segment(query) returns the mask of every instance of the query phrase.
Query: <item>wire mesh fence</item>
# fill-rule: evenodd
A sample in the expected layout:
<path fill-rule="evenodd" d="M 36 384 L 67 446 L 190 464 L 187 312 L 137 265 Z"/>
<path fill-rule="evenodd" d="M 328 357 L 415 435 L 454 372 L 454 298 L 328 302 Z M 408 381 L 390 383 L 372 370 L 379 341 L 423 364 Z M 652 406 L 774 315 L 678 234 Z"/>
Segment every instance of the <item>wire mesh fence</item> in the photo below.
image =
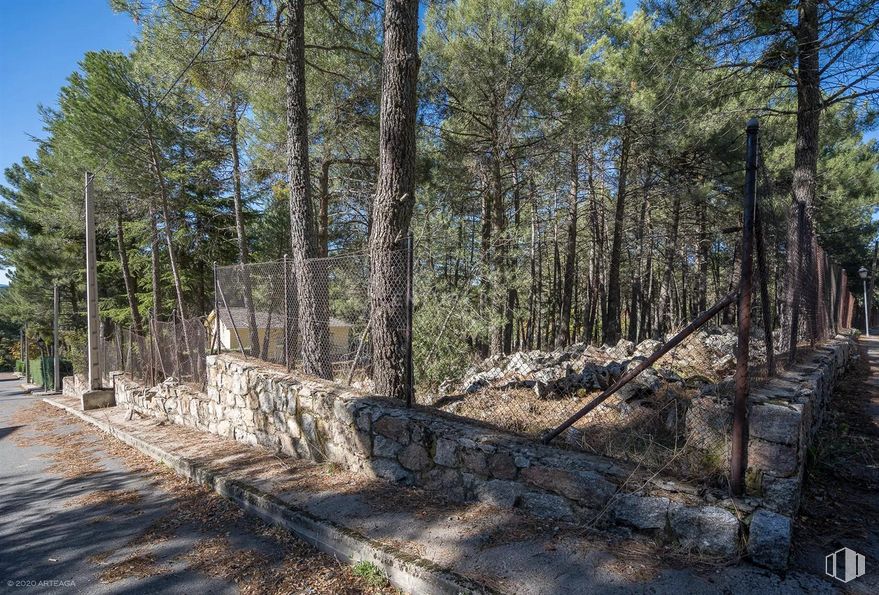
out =
<path fill-rule="evenodd" d="M 749 163 L 752 196 L 758 199 L 732 236 L 719 229 L 714 235 L 699 234 L 698 244 L 673 249 L 699 267 L 696 282 L 669 272 L 658 288 L 650 269 L 633 271 L 629 302 L 616 305 L 622 315 L 622 337 L 635 339 L 595 346 L 603 331 L 595 325 L 607 315 L 600 286 L 583 285 L 579 308 L 574 293 L 573 313 L 567 341 L 559 341 L 561 266 L 557 262 L 549 275 L 541 276 L 538 267 L 517 276 L 527 282 L 518 289 L 504 318 L 489 312 L 487 326 L 510 325 L 503 352 L 473 363 L 464 374 L 453 374 L 433 392 L 419 391 L 419 403 L 539 438 L 556 435 L 570 447 L 631 462 L 650 469 L 706 483 L 729 484 L 733 458 L 737 366 L 752 383 L 761 381 L 775 373 L 775 362 L 794 363 L 798 353 L 850 327 L 853 298 L 848 291 L 846 274 L 820 247 L 809 217 L 796 209 L 779 227 L 802 230 L 785 244 L 781 230 L 773 228 L 770 245 L 759 211 L 771 207 L 771 188 L 755 184 L 762 162 Z M 460 311 L 474 309 L 469 320 L 477 319 L 494 303 L 464 297 L 440 315 L 441 332 L 454 327 Z M 741 305 L 739 287 L 749 294 L 748 355 L 738 350 L 742 329 L 737 327 Z M 417 359 L 429 372 L 439 341 L 430 336 Z M 695 327 L 695 331 L 642 371 L 650 356 L 679 337 L 678 333 Z M 700 320 L 699 312 L 706 310 L 705 295 L 713 292 L 722 307 Z M 753 270 L 744 271 L 744 232 L 753 249 Z M 421 291 L 421 307 L 437 320 L 430 296 Z M 692 298 L 678 282 L 702 289 L 702 300 Z M 541 283 L 550 284 L 550 302 L 540 302 Z M 717 255 L 706 259 L 711 251 L 699 252 L 706 241 Z M 721 274 L 720 260 L 728 258 L 728 275 Z M 722 305 L 724 293 L 732 299 Z M 417 329 L 431 324 L 419 321 Z M 508 252 L 527 256 L 522 250 Z"/>
<path fill-rule="evenodd" d="M 396 339 L 411 337 L 408 309 L 411 282 L 410 259 L 411 247 L 389 252 L 376 261 L 383 267 L 382 284 L 370 284 L 370 255 L 357 254 L 309 259 L 296 268 L 292 260 L 217 267 L 215 311 L 208 317 L 208 343 L 212 350 L 232 352 L 370 390 L 374 387 L 373 362 L 375 341 L 391 337 L 392 356 L 405 363 L 408 359 L 408 342 Z M 379 316 L 373 316 L 373 303 L 380 303 Z M 373 300 L 374 292 L 380 292 L 381 300 Z"/>
<path fill-rule="evenodd" d="M 167 380 L 204 384 L 206 352 L 230 352 L 392 397 L 405 398 L 412 394 L 414 365 L 427 376 L 445 376 L 443 383 L 423 382 L 414 403 L 546 440 L 557 437 L 567 446 L 702 482 L 728 483 L 735 454 L 735 404 L 742 397 L 736 374 L 757 380 L 773 375 L 776 366 L 795 362 L 798 353 L 850 326 L 854 307 L 845 271 L 831 260 L 819 244 L 807 209 L 795 202 L 785 225 L 791 231 L 783 242 L 778 227 L 767 235 L 759 210 L 771 203 L 771 189 L 754 183 L 762 163 L 749 163 L 752 203 L 737 229 L 700 232 L 694 245 L 655 251 L 657 262 L 632 271 L 631 292 L 616 299 L 617 337 L 605 344 L 611 302 L 595 265 L 580 278 L 574 270 L 572 295 L 563 297 L 565 280 L 560 257 L 542 265 L 536 243 L 495 246 L 503 270 L 485 271 L 470 254 L 471 276 L 460 274 L 458 263 L 437 264 L 428 253 L 414 276 L 412 241 L 403 249 L 375 255 L 360 254 L 215 267 L 215 310 L 204 320 L 150 321 L 146 335 L 123 329 L 105 336 L 101 354 L 104 370 L 118 368 L 149 385 Z M 702 278 L 678 278 L 671 267 L 678 257 Z M 432 289 L 451 282 L 462 290 L 453 298 Z M 413 321 L 413 284 L 419 283 L 419 300 Z M 739 348 L 742 337 L 748 337 L 748 355 Z M 755 267 L 747 265 L 753 243 Z M 653 268 L 666 270 L 665 278 L 653 274 Z"/>
<path fill-rule="evenodd" d="M 203 318 L 180 319 L 175 316 L 171 321 L 146 320 L 147 332 L 139 333 L 129 328 L 116 326 L 110 331 L 102 332 L 99 338 L 98 356 L 102 373 L 108 375 L 112 372 L 123 372 L 132 378 L 149 386 L 165 382 L 190 384 L 203 387 L 206 381 L 207 335 Z"/>

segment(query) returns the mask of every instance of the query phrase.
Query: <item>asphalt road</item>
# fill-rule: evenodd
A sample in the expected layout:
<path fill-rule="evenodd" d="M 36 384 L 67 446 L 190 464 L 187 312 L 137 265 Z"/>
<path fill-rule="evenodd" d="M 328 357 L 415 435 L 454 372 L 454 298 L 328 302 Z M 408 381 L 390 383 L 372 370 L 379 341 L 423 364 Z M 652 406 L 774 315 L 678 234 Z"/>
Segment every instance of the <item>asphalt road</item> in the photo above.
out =
<path fill-rule="evenodd" d="M 237 592 L 235 586 L 189 570 L 185 563 L 168 563 L 166 573 L 143 578 L 126 578 L 110 583 L 100 582 L 101 565 L 89 560 L 91 556 L 104 556 L 109 551 L 124 551 L 128 543 L 159 518 L 171 514 L 171 498 L 146 478 L 127 471 L 120 460 L 101 451 L 98 437 L 92 435 L 97 447 L 94 453 L 105 471 L 80 477 L 69 477 L 48 470 L 52 446 L 16 444 L 33 429 L 26 424 L 12 422 L 15 413 L 29 407 L 40 398 L 22 394 L 18 380 L 0 380 L 0 593 L 214 593 Z M 113 504 L 97 505 L 75 505 L 82 497 L 107 490 L 136 491 L 140 496 L 136 506 L 122 507 Z M 200 536 L 184 528 L 150 553 L 158 559 L 173 560 L 175 554 L 191 546 Z M 62 433 L 70 428 L 55 430 Z"/>

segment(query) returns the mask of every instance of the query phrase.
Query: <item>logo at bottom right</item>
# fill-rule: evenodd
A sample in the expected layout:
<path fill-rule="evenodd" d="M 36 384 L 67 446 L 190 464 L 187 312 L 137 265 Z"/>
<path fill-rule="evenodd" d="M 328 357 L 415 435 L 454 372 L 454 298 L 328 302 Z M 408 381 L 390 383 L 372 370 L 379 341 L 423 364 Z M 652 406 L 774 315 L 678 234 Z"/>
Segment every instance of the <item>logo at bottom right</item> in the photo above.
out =
<path fill-rule="evenodd" d="M 847 583 L 865 574 L 865 556 L 846 547 L 834 552 L 826 556 L 826 574 L 844 583 Z"/>

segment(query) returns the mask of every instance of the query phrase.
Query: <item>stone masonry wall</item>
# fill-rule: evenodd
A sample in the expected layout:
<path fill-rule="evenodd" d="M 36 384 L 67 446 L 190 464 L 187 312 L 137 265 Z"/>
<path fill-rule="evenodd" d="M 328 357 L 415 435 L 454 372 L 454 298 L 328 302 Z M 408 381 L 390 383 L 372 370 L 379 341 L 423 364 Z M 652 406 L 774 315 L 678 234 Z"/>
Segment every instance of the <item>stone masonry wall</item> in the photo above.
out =
<path fill-rule="evenodd" d="M 803 483 L 807 452 L 827 409 L 836 382 L 848 367 L 857 351 L 856 342 L 848 335 L 838 335 L 806 356 L 800 363 L 780 373 L 773 379 L 753 387 L 749 396 L 748 426 L 749 430 L 746 490 L 749 495 L 759 498 L 761 508 L 750 517 L 748 549 L 751 558 L 775 569 L 786 568 L 790 546 L 793 520 L 798 510 Z"/>
<path fill-rule="evenodd" d="M 648 489 L 632 480 L 632 468 L 609 459 L 556 448 L 423 409 L 407 409 L 399 403 L 367 396 L 331 382 L 303 378 L 272 366 L 231 355 L 209 356 L 206 394 L 181 385 L 165 384 L 147 389 L 124 377 L 115 378 L 117 404 L 131 406 L 141 413 L 310 460 L 335 462 L 352 470 L 400 483 L 437 489 L 456 500 L 481 500 L 503 507 L 518 507 L 541 518 L 586 523 L 598 518 L 667 539 L 684 548 L 727 557 L 739 555 L 746 541 L 754 561 L 779 568 L 786 564 L 790 542 L 790 521 L 802 478 L 803 453 L 836 378 L 845 367 L 852 351 L 849 338 L 839 338 L 802 365 L 754 392 L 752 399 L 748 502 L 713 498 L 710 505 L 704 494 L 692 489 L 676 493 L 672 482 L 653 482 Z"/>
<path fill-rule="evenodd" d="M 765 507 L 790 517 L 797 512 L 805 465 L 806 453 L 826 411 L 836 382 L 846 369 L 856 351 L 856 344 L 850 336 L 839 335 L 807 356 L 802 362 L 787 370 L 779 373 L 777 377 L 754 387 L 749 396 L 748 493 L 762 497 Z"/>

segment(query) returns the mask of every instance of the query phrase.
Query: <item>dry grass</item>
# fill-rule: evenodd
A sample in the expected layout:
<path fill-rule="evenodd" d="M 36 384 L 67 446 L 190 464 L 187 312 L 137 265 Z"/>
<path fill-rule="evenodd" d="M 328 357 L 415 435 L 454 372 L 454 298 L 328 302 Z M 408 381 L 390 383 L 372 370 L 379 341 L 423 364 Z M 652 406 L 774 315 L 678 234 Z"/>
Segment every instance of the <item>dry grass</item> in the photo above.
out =
<path fill-rule="evenodd" d="M 65 503 L 64 507 L 95 507 L 118 506 L 124 506 L 137 504 L 141 498 L 139 493 L 134 490 L 102 490 L 91 492 L 69 500 Z"/>
<path fill-rule="evenodd" d="M 124 579 L 133 578 L 137 579 L 167 573 L 169 568 L 157 565 L 156 560 L 150 555 L 135 555 L 120 561 L 109 565 L 102 570 L 99 575 L 100 582 L 105 584 L 117 582 Z"/>

